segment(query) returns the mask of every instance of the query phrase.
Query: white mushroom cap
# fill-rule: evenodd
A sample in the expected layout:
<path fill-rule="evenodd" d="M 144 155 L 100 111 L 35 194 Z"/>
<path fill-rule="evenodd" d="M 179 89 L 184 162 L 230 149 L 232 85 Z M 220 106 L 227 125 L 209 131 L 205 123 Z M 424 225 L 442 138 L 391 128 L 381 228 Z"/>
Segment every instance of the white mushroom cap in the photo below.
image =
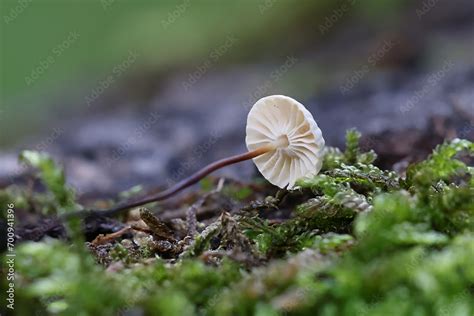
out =
<path fill-rule="evenodd" d="M 298 179 L 315 175 L 319 172 L 322 166 L 324 142 L 322 133 L 310 112 L 299 102 L 289 97 L 281 95 L 274 95 L 265 97 L 257 101 L 248 114 L 246 132 L 246 143 L 249 151 L 265 146 L 273 146 L 274 149 L 253 159 L 260 173 L 271 183 L 281 188 L 292 189 Z"/>

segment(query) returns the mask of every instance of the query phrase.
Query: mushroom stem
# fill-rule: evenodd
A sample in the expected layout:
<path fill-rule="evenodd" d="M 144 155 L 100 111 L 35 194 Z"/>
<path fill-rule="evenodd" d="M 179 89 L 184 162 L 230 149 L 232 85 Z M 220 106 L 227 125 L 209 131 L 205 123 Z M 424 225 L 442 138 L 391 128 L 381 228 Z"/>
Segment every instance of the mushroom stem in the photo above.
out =
<path fill-rule="evenodd" d="M 165 190 L 158 193 L 138 200 L 125 203 L 109 209 L 103 210 L 98 210 L 82 211 L 64 214 L 65 219 L 75 215 L 94 215 L 94 214 L 106 216 L 111 216 L 132 208 L 154 202 L 163 200 L 168 198 L 188 187 L 196 183 L 212 172 L 226 166 L 257 157 L 275 149 L 275 145 L 266 145 L 245 153 L 225 158 L 209 164 L 190 176 L 177 183 L 173 186 Z"/>

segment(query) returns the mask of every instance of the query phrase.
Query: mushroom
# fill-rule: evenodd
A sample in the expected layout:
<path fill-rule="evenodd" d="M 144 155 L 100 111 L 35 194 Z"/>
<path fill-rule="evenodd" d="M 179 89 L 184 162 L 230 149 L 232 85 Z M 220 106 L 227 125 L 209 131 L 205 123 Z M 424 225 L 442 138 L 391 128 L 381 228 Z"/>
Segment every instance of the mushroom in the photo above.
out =
<path fill-rule="evenodd" d="M 194 184 L 212 172 L 225 166 L 247 160 L 252 159 L 260 172 L 269 182 L 281 188 L 294 189 L 296 180 L 303 177 L 315 175 L 320 171 L 322 164 L 323 149 L 325 143 L 319 128 L 310 112 L 299 102 L 289 97 L 281 95 L 275 95 L 262 98 L 256 102 L 248 114 L 246 132 L 246 144 L 249 152 L 222 159 L 208 165 L 189 177 L 179 182 L 172 187 L 156 194 L 120 205 L 108 210 L 87 212 L 98 213 L 102 215 L 112 215 L 131 208 L 165 199 Z"/>
<path fill-rule="evenodd" d="M 246 142 L 249 152 L 268 147 L 272 149 L 252 159 L 261 174 L 271 183 L 281 188 L 292 189 L 299 178 L 316 174 L 321 170 L 323 148 L 325 143 L 319 128 L 310 112 L 300 103 L 290 97 L 279 95 L 263 97 L 255 103 L 248 115 L 246 131 Z"/>

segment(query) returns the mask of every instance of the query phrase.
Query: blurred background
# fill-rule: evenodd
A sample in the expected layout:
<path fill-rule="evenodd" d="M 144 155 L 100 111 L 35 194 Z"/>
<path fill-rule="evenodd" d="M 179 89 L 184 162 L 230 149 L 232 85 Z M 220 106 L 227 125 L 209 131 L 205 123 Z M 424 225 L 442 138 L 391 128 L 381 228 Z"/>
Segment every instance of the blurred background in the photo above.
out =
<path fill-rule="evenodd" d="M 213 160 L 244 151 L 246 115 L 255 101 L 266 95 L 283 94 L 293 97 L 308 107 L 323 131 L 327 144 L 340 147 L 347 128 L 356 127 L 364 134 L 363 145 L 380 153 L 379 165 L 396 169 L 424 155 L 445 138 L 459 137 L 473 139 L 474 128 L 474 2 L 470 0 L 388 0 L 300 1 L 280 0 L 198 1 L 148 1 L 92 0 L 64 2 L 49 0 L 1 0 L 1 33 L 0 186 L 20 181 L 27 170 L 17 163 L 18 153 L 23 149 L 47 151 L 65 166 L 69 182 L 83 195 L 111 195 L 140 183 L 146 185 L 170 185 Z M 256 174 L 253 165 L 249 162 L 220 171 L 223 174 L 248 181 Z"/>

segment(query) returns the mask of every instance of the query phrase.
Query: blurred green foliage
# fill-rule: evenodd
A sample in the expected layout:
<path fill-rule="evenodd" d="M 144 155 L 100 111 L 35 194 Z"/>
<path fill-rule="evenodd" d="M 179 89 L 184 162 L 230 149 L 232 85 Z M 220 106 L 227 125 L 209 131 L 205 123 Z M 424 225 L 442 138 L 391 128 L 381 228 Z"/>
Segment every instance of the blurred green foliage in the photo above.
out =
<path fill-rule="evenodd" d="M 58 215 L 70 211 L 79 210 L 83 207 L 76 202 L 76 195 L 74 189 L 68 186 L 63 168 L 56 163 L 47 153 L 28 150 L 20 152 L 19 161 L 24 168 L 30 168 L 34 171 L 32 179 L 30 177 L 29 185 L 25 186 L 17 184 L 13 184 L 1 190 L 0 191 L 0 204 L 5 205 L 13 202 L 16 208 L 27 209 L 38 212 L 44 215 Z M 33 192 L 34 180 L 39 180 L 45 188 L 39 192 Z M 2 214 L 2 218 L 7 214 Z"/>
<path fill-rule="evenodd" d="M 0 2 L 1 18 L 0 36 L 1 40 L 0 73 L 1 110 L 2 128 L 11 132 L 26 134 L 36 132 L 46 125 L 52 113 L 62 108 L 75 104 L 87 109 L 85 98 L 111 75 L 110 84 L 118 89 L 118 83 L 128 78 L 131 83 L 156 78 L 179 69 L 194 70 L 211 57 L 214 66 L 220 67 L 230 63 L 265 63 L 281 60 L 319 42 L 322 37 L 318 27 L 345 2 L 327 1 L 278 1 L 274 0 L 206 1 L 179 0 L 173 1 L 150 1 L 110 0 L 61 2 L 53 0 L 36 1 L 28 0 L 4 0 Z M 386 23 L 406 1 L 402 0 L 370 0 L 362 2 L 345 1 L 350 3 L 351 13 L 365 18 L 376 27 L 382 17 Z M 307 76 L 314 77 L 316 71 L 302 66 L 297 74 L 288 74 L 288 80 L 296 87 L 314 88 Z M 143 85 L 127 84 L 127 93 L 140 96 Z M 12 137 L 6 137 L 3 132 L 0 136 L 0 144 L 11 142 Z M 230 48 L 224 46 L 229 36 L 237 39 Z M 34 111 L 38 106 L 42 107 L 41 111 Z"/>
<path fill-rule="evenodd" d="M 44 205 L 43 209 L 43 213 L 52 213 L 61 214 L 68 211 L 78 210 L 81 207 L 75 203 L 76 197 L 73 189 L 67 186 L 64 171 L 61 167 L 57 166 L 53 159 L 47 154 L 43 152 L 38 152 L 26 150 L 20 154 L 20 161 L 26 165 L 34 168 L 39 171 L 39 177 L 46 187 L 50 194 L 51 195 L 46 194 L 42 203 Z"/>

